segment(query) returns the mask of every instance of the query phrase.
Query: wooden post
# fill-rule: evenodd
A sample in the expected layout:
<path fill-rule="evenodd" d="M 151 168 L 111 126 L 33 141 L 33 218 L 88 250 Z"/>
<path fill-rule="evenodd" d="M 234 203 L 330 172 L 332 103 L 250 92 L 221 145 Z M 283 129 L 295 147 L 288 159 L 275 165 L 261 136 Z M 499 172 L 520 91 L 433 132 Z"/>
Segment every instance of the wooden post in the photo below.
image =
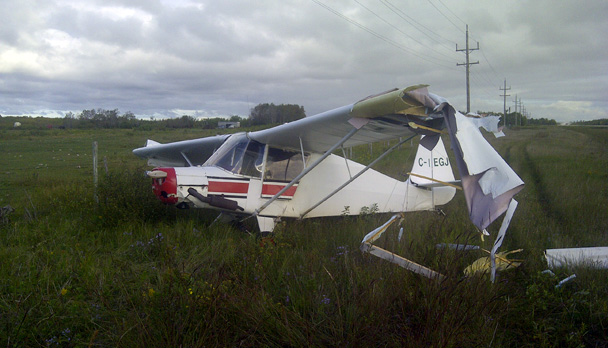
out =
<path fill-rule="evenodd" d="M 96 203 L 98 203 L 97 189 L 98 185 L 98 145 L 97 141 L 92 142 L 93 160 L 93 166 L 94 186 L 94 198 Z"/>

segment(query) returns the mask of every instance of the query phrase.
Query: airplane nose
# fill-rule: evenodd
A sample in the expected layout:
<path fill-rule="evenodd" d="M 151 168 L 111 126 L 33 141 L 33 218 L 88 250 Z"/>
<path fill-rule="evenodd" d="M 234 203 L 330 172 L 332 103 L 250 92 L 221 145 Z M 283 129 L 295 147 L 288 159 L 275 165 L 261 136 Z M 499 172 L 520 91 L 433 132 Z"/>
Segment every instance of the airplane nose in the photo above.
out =
<path fill-rule="evenodd" d="M 177 182 L 176 173 L 174 168 L 155 168 L 155 169 L 146 173 L 148 177 L 152 178 L 153 183 L 152 188 L 154 193 L 163 203 L 168 204 L 175 204 L 178 202 L 177 191 Z"/>

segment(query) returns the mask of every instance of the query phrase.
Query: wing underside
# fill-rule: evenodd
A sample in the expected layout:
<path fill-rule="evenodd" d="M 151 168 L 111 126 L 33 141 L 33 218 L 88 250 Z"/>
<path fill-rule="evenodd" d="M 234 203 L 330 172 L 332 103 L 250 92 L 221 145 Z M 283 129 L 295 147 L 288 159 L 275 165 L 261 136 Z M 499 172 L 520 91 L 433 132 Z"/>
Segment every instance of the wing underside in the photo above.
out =
<path fill-rule="evenodd" d="M 337 143 L 356 127 L 360 129 L 341 146 L 348 147 L 405 137 L 415 134 L 429 134 L 424 128 L 412 127 L 413 123 L 438 130 L 443 127 L 443 115 L 434 113 L 434 109 L 439 103 L 436 97 L 428 93 L 426 85 L 417 85 L 402 89 L 396 89 L 366 98 L 356 103 L 265 130 L 248 133 L 249 138 L 276 147 L 313 152 L 325 152 Z M 146 146 L 133 151 L 135 155 L 148 159 L 148 164 L 156 166 L 194 166 L 203 164 L 226 139 L 229 135 L 218 136 L 161 144 L 151 141 Z"/>
<path fill-rule="evenodd" d="M 425 134 L 424 130 L 411 128 L 412 123 L 424 125 L 430 128 L 440 128 L 443 124 L 443 116 L 439 114 L 435 115 L 433 110 L 439 103 L 429 94 L 425 85 L 418 85 L 402 89 L 392 90 L 378 95 L 369 97 L 356 103 L 322 113 L 269 129 L 249 133 L 250 138 L 260 142 L 276 146 L 298 149 L 302 148 L 306 151 L 323 152 L 329 149 L 359 124 L 365 124 L 357 133 L 344 143 L 344 147 L 366 144 L 408 136 L 416 133 Z"/>
<path fill-rule="evenodd" d="M 149 140 L 146 146 L 133 150 L 134 154 L 140 157 L 148 159 L 148 163 L 153 166 L 164 166 L 179 167 L 194 166 L 203 164 L 226 139 L 230 135 L 219 135 L 210 137 L 182 141 L 165 144 L 162 144 Z"/>

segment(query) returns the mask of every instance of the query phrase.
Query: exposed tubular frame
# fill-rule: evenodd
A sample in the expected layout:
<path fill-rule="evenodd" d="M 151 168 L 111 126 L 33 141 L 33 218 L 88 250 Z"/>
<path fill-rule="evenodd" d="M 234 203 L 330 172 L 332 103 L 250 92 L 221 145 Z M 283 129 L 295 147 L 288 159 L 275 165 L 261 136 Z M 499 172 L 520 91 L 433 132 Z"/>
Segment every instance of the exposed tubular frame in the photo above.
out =
<path fill-rule="evenodd" d="M 338 142 L 329 149 L 318 159 L 308 167 L 307 167 L 297 176 L 289 183 L 282 189 L 278 192 L 264 204 L 253 213 L 252 216 L 256 216 L 273 202 L 277 199 L 285 192 L 318 165 L 334 151 L 342 145 L 356 133 L 361 128 L 353 128 L 349 133 Z"/>
<path fill-rule="evenodd" d="M 305 211 L 305 212 L 300 215 L 300 219 L 304 218 L 308 213 L 330 198 L 360 176 L 361 175 L 368 170 L 379 161 L 387 155 L 396 149 L 402 144 L 418 135 L 419 134 L 415 134 L 407 138 L 398 142 L 398 143 L 387 150 L 358 173 L 335 190 Z"/>

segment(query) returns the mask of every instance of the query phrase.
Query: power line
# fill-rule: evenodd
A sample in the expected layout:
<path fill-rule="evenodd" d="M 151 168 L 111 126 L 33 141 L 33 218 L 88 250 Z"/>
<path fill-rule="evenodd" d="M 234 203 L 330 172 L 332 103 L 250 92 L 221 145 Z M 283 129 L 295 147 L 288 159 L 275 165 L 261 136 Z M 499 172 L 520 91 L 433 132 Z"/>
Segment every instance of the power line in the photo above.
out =
<path fill-rule="evenodd" d="M 409 38 L 416 42 L 422 46 L 427 48 L 447 58 L 452 59 L 452 57 L 448 56 L 421 42 L 416 39 L 396 26 L 389 22 L 373 11 L 367 7 L 357 0 L 355 0 L 356 3 L 385 23 Z M 449 61 L 445 61 L 445 62 L 449 63 Z"/>
<path fill-rule="evenodd" d="M 466 49 L 459 49 L 457 43 L 433 31 L 403 11 L 389 0 L 379 0 L 385 7 L 429 39 L 452 52 L 445 44 L 450 42 L 456 46 L 456 52 L 465 52 L 466 61 L 455 65 L 466 67 L 467 103 L 467 112 L 470 112 L 470 94 L 471 82 L 479 88 L 478 92 L 491 99 L 495 92 L 491 92 L 495 87 L 498 73 L 487 57 L 485 51 L 481 51 L 484 61 L 489 66 L 490 70 L 486 69 L 475 71 L 470 71 L 470 65 L 479 64 L 479 61 L 473 62 L 469 61 L 469 52 L 479 50 L 479 41 L 475 40 L 477 48 L 469 48 L 469 41 L 472 37 L 469 32 L 467 24 L 465 32 L 430 0 L 427 0 L 437 11 L 461 32 L 467 35 Z M 317 4 L 340 18 L 393 46 L 398 49 L 431 63 L 451 70 L 455 70 L 454 66 L 445 65 L 446 61 L 435 54 L 443 57 L 452 58 L 439 50 L 430 46 L 428 41 L 421 40 L 421 35 L 414 36 L 389 21 L 374 9 L 364 5 L 360 0 L 354 0 L 357 4 L 390 27 L 428 50 L 430 54 L 417 51 L 376 31 L 356 20 L 323 3 L 322 0 L 311 0 Z M 440 0 L 441 5 L 454 17 L 463 22 L 464 21 Z"/>
<path fill-rule="evenodd" d="M 454 25 L 455 28 L 461 32 L 462 32 L 462 28 L 457 25 L 448 17 L 436 6 L 429 0 L 427 0 L 437 11 L 453 25 Z"/>
<path fill-rule="evenodd" d="M 337 16 L 342 19 L 352 24 L 374 36 L 380 39 L 401 50 L 426 61 L 430 59 L 441 62 L 443 61 L 431 56 L 424 56 L 382 35 L 350 18 L 344 15 L 343 14 L 327 5 L 324 4 L 318 0 L 311 0 L 314 2 Z M 452 68 L 450 66 L 446 65 L 436 62 L 434 64 L 448 68 Z"/>
<path fill-rule="evenodd" d="M 408 15 L 398 7 L 391 3 L 387 0 L 380 0 L 381 3 L 398 16 L 400 17 L 414 28 L 434 41 L 447 49 L 451 51 L 451 48 L 442 43 L 428 34 L 430 33 L 436 36 L 440 39 L 446 41 L 451 44 L 455 44 L 455 42 L 444 37 L 436 33 L 432 30 L 428 28 Z M 424 28 L 426 30 L 421 30 L 420 27 Z"/>
<path fill-rule="evenodd" d="M 494 72 L 495 76 L 496 77 L 500 76 L 499 75 L 490 62 L 486 56 L 484 52 L 484 50 L 480 50 L 481 53 L 484 59 L 493 72 Z"/>
<path fill-rule="evenodd" d="M 466 25 L 466 22 L 464 21 L 459 17 L 446 5 L 440 0 L 438 0 L 439 2 L 440 3 L 454 16 L 464 24 Z"/>
<path fill-rule="evenodd" d="M 473 70 L 470 73 L 471 88 L 473 89 L 477 88 L 478 92 L 489 99 L 491 99 L 495 98 L 495 95 L 494 88 L 487 88 L 488 84 L 484 80 L 479 77 L 480 75 L 476 74 Z"/>

